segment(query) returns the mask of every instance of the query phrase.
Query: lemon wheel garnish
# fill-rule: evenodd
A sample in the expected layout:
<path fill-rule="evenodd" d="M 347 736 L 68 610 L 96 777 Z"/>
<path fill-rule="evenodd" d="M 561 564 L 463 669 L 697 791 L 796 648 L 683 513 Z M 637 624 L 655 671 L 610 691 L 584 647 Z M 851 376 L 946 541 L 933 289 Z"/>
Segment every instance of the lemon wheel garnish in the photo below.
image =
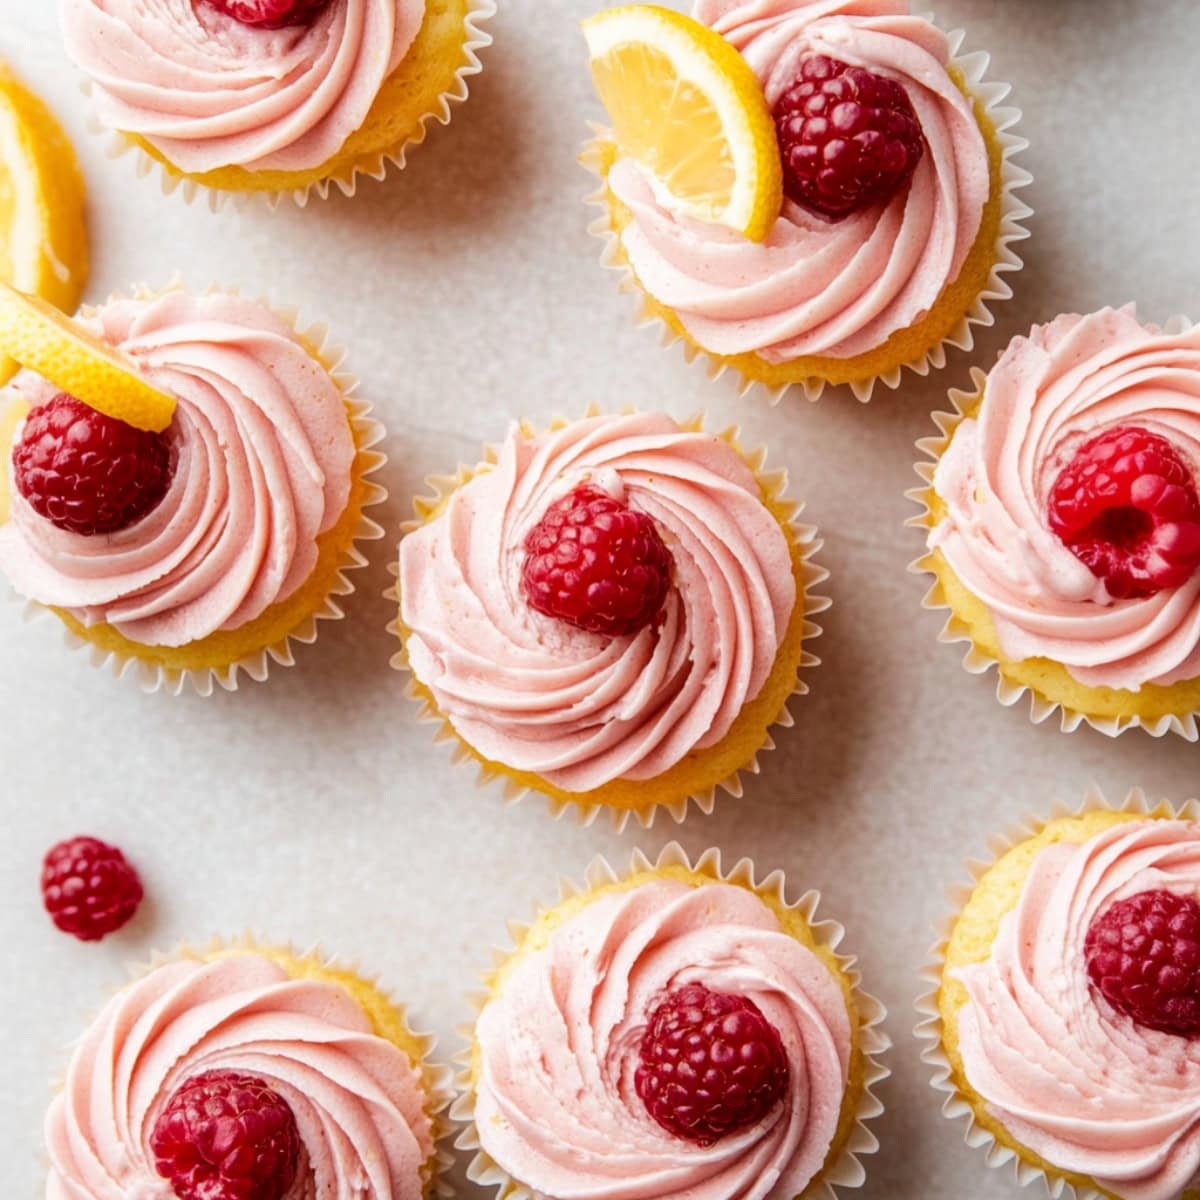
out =
<path fill-rule="evenodd" d="M 135 364 L 123 353 L 81 328 L 40 297 L 28 295 L 0 281 L 0 352 L 7 355 L 95 410 L 143 430 L 159 432 L 170 426 L 176 404 L 174 398 L 158 389 L 141 377 Z"/>
<path fill-rule="evenodd" d="M 755 242 L 765 239 L 779 215 L 782 203 L 782 169 L 773 119 L 757 77 L 738 51 L 721 36 L 692 18 L 658 6 L 634 5 L 605 10 L 583 23 L 594 83 L 610 117 L 619 149 L 649 172 L 657 184 L 686 215 L 732 228 Z"/>

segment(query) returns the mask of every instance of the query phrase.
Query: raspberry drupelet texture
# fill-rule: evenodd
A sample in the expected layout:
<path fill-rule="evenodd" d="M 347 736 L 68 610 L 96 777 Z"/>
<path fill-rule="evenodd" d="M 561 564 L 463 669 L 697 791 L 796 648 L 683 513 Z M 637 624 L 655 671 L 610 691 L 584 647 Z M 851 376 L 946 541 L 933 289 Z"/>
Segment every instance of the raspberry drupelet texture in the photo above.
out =
<path fill-rule="evenodd" d="M 226 14 L 242 24 L 266 30 L 273 30 L 304 23 L 312 19 L 325 7 L 329 0 L 194 0 L 195 3 L 204 3 Z"/>
<path fill-rule="evenodd" d="M 613 636 L 633 634 L 654 621 L 660 612 L 670 581 L 670 557 L 654 524 L 647 515 L 634 511 L 595 485 L 584 484 L 553 503 L 526 538 L 522 582 L 527 602 L 537 611 L 588 631 Z"/>
<path fill-rule="evenodd" d="M 150 1140 L 158 1174 L 169 1182 L 179 1200 L 282 1200 L 295 1180 L 302 1152 L 294 1114 L 288 1104 L 260 1078 L 230 1071 L 211 1071 L 186 1080 L 170 1098 L 154 1125 Z"/>
<path fill-rule="evenodd" d="M 1138 427 L 1123 427 L 1110 430 L 1086 442 L 1056 478 L 1049 499 L 1048 517 L 1051 530 L 1100 579 L 1113 599 L 1143 598 L 1186 583 L 1200 565 L 1200 502 L 1192 472 L 1168 439 Z"/>
<path fill-rule="evenodd" d="M 802 60 L 799 79 L 780 97 L 773 110 L 783 167 L 785 195 L 799 205 L 833 219 L 841 219 L 862 208 L 888 200 L 908 184 L 924 152 L 924 138 L 915 111 L 901 83 L 880 74 L 821 55 L 811 55 Z"/>
<path fill-rule="evenodd" d="M 1200 1035 L 1200 906 L 1195 898 L 1158 890 L 1142 892 L 1115 903 L 1093 920 L 1084 942 L 1089 981 L 1118 1012 L 1147 1028 L 1191 1038 Z"/>
<path fill-rule="evenodd" d="M 45 855 L 41 877 L 41 887 L 44 906 L 58 928 L 84 941 L 97 941 L 125 925 L 133 916 L 143 897 L 143 889 L 139 876 L 119 849 L 93 837 L 80 836 L 56 844 Z"/>
<path fill-rule="evenodd" d="M 119 532 L 144 518 L 163 500 L 172 476 L 171 450 L 164 435 L 141 430 L 96 411 L 62 392 L 30 412 L 12 456 L 16 488 L 36 512 L 62 530 L 87 536 Z"/>
<path fill-rule="evenodd" d="M 652 1010 L 639 1049 L 639 1062 L 635 1074 L 635 1087 L 650 1116 L 671 1135 L 705 1146 L 761 1120 L 784 1097 L 790 1072 L 779 1034 L 752 1001 L 740 996 L 712 991 L 700 983 L 690 983 L 668 993 Z"/>

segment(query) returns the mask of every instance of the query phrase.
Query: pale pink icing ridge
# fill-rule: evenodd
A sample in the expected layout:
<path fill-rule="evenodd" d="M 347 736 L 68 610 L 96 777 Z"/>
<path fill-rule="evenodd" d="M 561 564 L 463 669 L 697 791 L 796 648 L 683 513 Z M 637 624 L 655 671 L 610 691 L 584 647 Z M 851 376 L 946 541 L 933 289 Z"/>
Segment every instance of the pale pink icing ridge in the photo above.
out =
<path fill-rule="evenodd" d="M 318 560 L 317 536 L 337 523 L 348 502 L 355 448 L 345 401 L 334 380 L 289 325 L 258 303 L 227 294 L 194 297 L 172 291 L 152 300 L 121 300 L 106 304 L 90 322 L 92 330 L 133 357 L 148 379 L 177 398 L 179 404 L 169 435 L 175 464 L 173 480 L 162 503 L 138 523 L 116 534 L 87 537 L 59 529 L 37 514 L 14 489 L 11 519 L 0 528 L 0 569 L 18 593 L 43 604 L 69 609 L 86 625 L 106 623 L 140 645 L 178 646 L 243 626 L 295 592 L 308 579 Z M 0 391 L 0 405 L 20 399 L 36 406 L 57 394 L 55 386 L 25 370 Z"/>
<path fill-rule="evenodd" d="M 909 189 L 886 202 L 831 223 L 789 201 L 765 242 L 759 245 L 723 228 L 673 214 L 659 203 L 647 179 L 632 161 L 618 159 L 608 177 L 613 193 L 634 213 L 620 240 L 638 280 L 652 297 L 677 313 L 693 341 L 714 354 L 731 356 L 753 351 L 774 364 L 814 355 L 849 358 L 881 346 L 892 333 L 916 324 L 958 274 L 977 237 L 990 188 L 989 155 L 970 103 L 945 70 L 951 54 L 946 36 L 925 19 L 910 15 L 904 0 L 696 0 L 695 16 L 731 41 L 752 66 L 772 107 L 798 75 L 800 57 L 817 52 L 895 78 L 906 88 L 928 144 Z"/>
<path fill-rule="evenodd" d="M 735 450 L 718 436 L 684 429 L 663 413 L 592 417 L 545 435 L 530 436 L 515 426 L 501 448 L 497 464 L 455 491 L 441 514 L 403 539 L 400 556 L 401 617 L 410 667 L 461 736 L 489 760 L 536 773 L 565 790 L 583 792 L 619 778 L 643 780 L 663 773 L 692 751 L 716 744 L 769 677 L 797 599 L 790 550 L 780 524 L 765 506 L 754 474 Z M 614 638 L 588 633 L 533 611 L 520 592 L 524 538 L 555 499 L 588 479 L 653 519 L 673 560 L 673 577 L 659 626 Z"/>
<path fill-rule="evenodd" d="M 959 1043 L 966 1080 L 1014 1137 L 1061 1171 L 1085 1174 L 1123 1200 L 1175 1200 L 1200 1172 L 1200 1041 L 1141 1028 L 1089 989 L 1083 946 L 1091 921 L 1116 901 L 1149 889 L 1200 897 L 1200 828 L 1187 822 L 1145 819 L 1118 825 L 1079 845 L 1056 843 L 1038 852 L 1015 909 L 1003 918 L 988 960 L 956 970 L 970 997 L 959 1013 Z"/>
<path fill-rule="evenodd" d="M 553 931 L 546 946 L 520 958 L 481 1012 L 474 1035 L 479 1054 L 474 1116 L 482 1150 L 541 1200 L 794 1200 L 821 1170 L 837 1127 L 848 1078 L 852 1039 L 849 1015 L 840 987 L 816 954 L 782 931 L 771 909 L 747 889 L 718 883 L 695 888 L 675 880 L 655 879 L 629 889 L 602 893 Z M 704 1148 L 670 1135 L 647 1114 L 634 1088 L 637 1052 L 648 1009 L 664 991 L 692 982 L 752 999 L 779 1033 L 789 1062 L 789 1088 L 783 1100 L 758 1123 Z"/>
<path fill-rule="evenodd" d="M 1041 656 L 1060 662 L 1082 685 L 1137 690 L 1147 683 L 1166 685 L 1200 675 L 1200 576 L 1148 598 L 1114 602 L 1103 585 L 1049 529 L 1048 498 L 1057 476 L 1083 442 L 1108 429 L 1134 425 L 1167 437 L 1196 474 L 1200 469 L 1200 328 L 1171 334 L 1139 323 L 1132 307 L 1081 316 L 1068 314 L 1013 341 L 989 374 L 979 416 L 962 421 L 937 467 L 932 486 L 946 505 L 946 516 L 929 534 L 929 546 L 940 550 L 963 585 L 986 605 L 994 621 L 1002 652 L 1012 661 Z"/>
<path fill-rule="evenodd" d="M 187 1078 L 212 1070 L 240 1071 L 265 1080 L 291 1106 L 306 1156 L 290 1200 L 419 1200 L 423 1194 L 421 1171 L 435 1144 L 419 1071 L 397 1047 L 373 1033 L 367 1016 L 346 991 L 331 983 L 291 979 L 280 966 L 255 954 L 240 954 L 209 963 L 187 960 L 161 966 L 114 997 L 87 1030 L 73 1054 L 64 1086 L 49 1108 L 44 1128 L 51 1162 L 46 1200 L 174 1200 L 174 1191 L 155 1171 L 150 1139 L 156 1119 L 173 1092 Z"/>
<path fill-rule="evenodd" d="M 91 81 L 98 116 L 109 127 L 144 138 L 179 169 L 195 174 L 235 164 L 252 170 L 305 170 L 325 163 L 363 123 L 383 83 L 406 55 L 424 20 L 426 0 L 331 0 L 310 22 L 277 30 L 248 27 L 201 0 L 61 0 L 61 22 L 68 54 Z"/>

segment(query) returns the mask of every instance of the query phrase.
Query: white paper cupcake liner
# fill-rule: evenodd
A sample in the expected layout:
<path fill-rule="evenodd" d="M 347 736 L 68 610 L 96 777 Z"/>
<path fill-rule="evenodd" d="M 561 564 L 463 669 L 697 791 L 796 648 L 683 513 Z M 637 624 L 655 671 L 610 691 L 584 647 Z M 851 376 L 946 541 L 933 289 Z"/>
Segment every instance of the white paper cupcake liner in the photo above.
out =
<path fill-rule="evenodd" d="M 905 368 L 921 376 L 945 366 L 947 346 L 969 351 L 974 345 L 973 326 L 989 327 L 995 322 L 990 305 L 1010 298 L 1013 290 L 1003 275 L 1021 270 L 1023 262 L 1012 245 L 1030 236 L 1023 223 L 1034 211 L 1015 194 L 1033 181 L 1032 175 L 1013 161 L 1016 155 L 1028 148 L 1028 141 L 1012 131 L 1023 115 L 1019 108 L 1001 104 L 1012 90 L 1009 84 L 983 81 L 991 57 L 984 51 L 958 56 L 965 34 L 960 30 L 949 33 L 951 65 L 961 72 L 971 94 L 982 103 L 1002 149 L 1002 215 L 995 246 L 995 259 L 987 283 L 951 332 L 919 358 L 902 364 L 881 375 L 847 384 L 859 402 L 868 403 L 878 382 L 893 390 L 899 388 Z M 589 226 L 587 231 L 604 242 L 601 265 L 620 274 L 619 291 L 636 296 L 638 325 L 655 327 L 664 346 L 680 343 L 687 363 L 700 362 L 713 383 L 729 372 L 738 376 L 738 396 L 761 392 L 773 407 L 793 388 L 801 388 L 809 401 L 818 400 L 827 387 L 839 387 L 816 377 L 777 386 L 743 376 L 734 365 L 682 336 L 653 311 L 630 265 L 623 258 L 618 235 L 612 230 L 600 149 L 612 137 L 604 127 L 591 123 L 593 138 L 581 153 L 580 162 L 601 180 L 598 190 L 586 197 L 586 203 L 604 211 Z"/>
<path fill-rule="evenodd" d="M 431 1061 L 438 1042 L 435 1035 L 414 1029 L 410 1022 L 408 1007 L 396 1001 L 375 976 L 364 973 L 355 962 L 336 956 L 325 955 L 316 943 L 302 951 L 287 943 L 260 938 L 247 931 L 238 937 L 230 939 L 215 935 L 199 947 L 182 941 L 173 952 L 152 951 L 149 960 L 129 964 L 125 981 L 110 988 L 108 998 L 117 995 L 126 987 L 165 965 L 187 959 L 205 960 L 221 953 L 261 953 L 268 950 L 283 953 L 295 958 L 316 960 L 322 968 L 350 973 L 378 991 L 388 1001 L 406 1031 L 418 1044 L 422 1061 L 413 1064 L 419 1069 L 427 1099 L 425 1111 L 432 1121 L 432 1134 L 435 1143 L 433 1184 L 426 1187 L 426 1195 L 453 1200 L 456 1188 L 448 1177 L 454 1165 L 454 1157 L 449 1144 L 451 1129 L 449 1111 L 456 1097 L 455 1072 L 450 1066 Z M 65 1074 L 52 1079 L 51 1092 L 56 1095 L 65 1085 Z M 50 1167 L 49 1158 L 43 1154 L 43 1164 L 48 1174 Z M 85 1029 L 98 1012 L 98 1007 L 84 1023 Z M 68 1046 L 66 1058 L 73 1052 L 73 1043 Z"/>
<path fill-rule="evenodd" d="M 1200 802 L 1193 799 L 1176 806 L 1165 800 L 1151 803 L 1140 788 L 1132 790 L 1121 803 L 1110 802 L 1094 785 L 1083 801 L 1075 806 L 1056 800 L 1045 818 L 1026 814 L 1004 833 L 991 836 L 987 842 L 988 857 L 967 859 L 966 867 L 969 881 L 952 886 L 947 892 L 953 911 L 938 923 L 937 939 L 919 976 L 926 986 L 914 1004 L 920 1018 L 913 1033 L 923 1045 L 921 1058 L 933 1071 L 931 1086 L 944 1097 L 942 1113 L 949 1120 L 965 1119 L 964 1142 L 971 1147 L 983 1150 L 988 1167 L 1004 1169 L 1011 1162 L 1015 1179 L 1022 1188 L 1040 1179 L 1051 1197 L 1067 1196 L 1079 1200 L 1112 1200 L 1111 1194 L 1089 1187 L 1076 1187 L 1060 1176 L 1051 1177 L 1019 1156 L 1013 1149 L 1000 1143 L 991 1132 L 978 1123 L 973 1107 L 955 1083 L 952 1068 L 943 1046 L 943 1023 L 937 1003 L 945 966 L 945 955 L 951 935 L 963 909 L 983 876 L 1012 848 L 1037 835 L 1053 820 L 1100 811 L 1129 812 L 1141 815 L 1168 814 L 1181 820 L 1200 821 Z"/>
<path fill-rule="evenodd" d="M 434 743 L 451 743 L 451 760 L 457 766 L 476 767 L 475 787 L 484 790 L 499 784 L 505 805 L 513 805 L 532 793 L 544 797 L 555 820 L 572 810 L 583 827 L 590 826 L 601 812 L 609 812 L 615 831 L 622 832 L 633 818 L 645 829 L 652 828 L 659 810 L 666 811 L 677 824 L 683 823 L 692 804 L 705 815 L 712 814 L 720 792 L 739 800 L 744 794 L 743 776 L 761 773 L 760 757 L 776 747 L 771 731 L 796 724 L 787 703 L 767 731 L 766 739 L 750 763 L 709 788 L 647 809 L 622 809 L 600 803 L 586 805 L 539 791 L 478 760 L 454 731 L 448 719 L 423 695 L 418 681 L 412 674 L 403 648 L 390 659 L 390 665 L 407 676 L 405 695 L 417 705 L 419 722 L 436 727 Z M 791 511 L 786 524 L 800 552 L 804 611 L 803 642 L 796 683 L 789 699 L 808 695 L 809 685 L 803 674 L 822 662 L 806 647 L 824 631 L 812 618 L 831 607 L 832 600 L 813 591 L 829 578 L 829 571 L 814 561 L 824 544 L 816 526 L 798 521 L 804 504 L 786 499 L 788 476 L 786 469 L 765 471 L 766 449 L 743 455 L 765 491 L 778 497 Z M 480 469 L 460 466 L 454 475 L 430 476 L 424 480 L 432 494 L 418 498 L 425 504 L 438 505 Z M 403 643 L 398 611 L 400 599 L 398 582 L 383 593 L 397 613 L 386 629 Z M 480 466 L 496 462 L 500 446 L 487 444 Z M 687 429 L 703 429 L 704 419 L 702 414 L 680 424 Z M 404 536 L 423 524 L 418 517 L 401 524 Z M 736 426 L 721 432 L 722 439 L 737 443 Z M 398 580 L 398 562 L 388 562 L 389 573 Z M 584 417 L 600 415 L 602 410 L 592 405 Z M 557 417 L 552 427 L 565 420 Z"/>
<path fill-rule="evenodd" d="M 385 530 L 365 514 L 366 509 L 380 504 L 388 497 L 385 489 L 371 478 L 386 464 L 386 455 L 373 449 L 386 437 L 384 427 L 370 416 L 371 405 L 350 395 L 359 386 L 356 377 L 339 369 L 347 354 L 343 347 L 330 343 L 326 323 L 303 324 L 296 309 L 275 306 L 265 297 L 258 302 L 292 326 L 328 371 L 345 400 L 356 445 L 364 464 L 361 474 L 365 484 L 362 512 L 350 542 L 340 555 L 337 577 L 321 606 L 282 639 L 222 667 L 194 669 L 171 668 L 96 645 L 77 635 L 50 609 L 32 600 L 24 600 L 23 618 L 29 624 L 52 620 L 69 649 L 86 651 L 92 666 L 109 671 L 118 679 L 131 678 L 144 693 L 164 691 L 177 696 L 187 692 L 209 698 L 217 687 L 228 692 L 237 691 L 242 674 L 257 682 L 265 681 L 273 664 L 286 667 L 295 665 L 294 644 L 313 644 L 317 639 L 320 622 L 344 619 L 345 613 L 339 601 L 356 591 L 349 574 L 367 565 L 367 558 L 358 547 L 358 542 L 382 539 Z M 134 298 L 149 299 L 181 287 L 175 279 L 161 290 L 138 286 L 130 290 Z M 210 285 L 204 294 L 239 294 L 237 289 Z M 80 312 L 87 317 L 97 311 L 95 306 L 85 306 Z M 122 293 L 113 293 L 108 302 L 121 298 Z"/>
<path fill-rule="evenodd" d="M 722 871 L 720 849 L 708 848 L 693 865 L 683 847 L 673 841 L 663 848 L 655 861 L 634 849 L 628 870 L 618 873 L 601 855 L 594 858 L 586 871 L 582 887 L 565 878 L 560 881 L 559 903 L 641 873 L 676 867 L 713 876 L 715 880 L 744 887 L 799 913 L 810 927 L 818 944 L 834 953 L 841 971 L 849 978 L 859 1018 L 860 1049 L 864 1067 L 864 1084 L 856 1115 L 856 1123 L 839 1155 L 804 1192 L 805 1200 L 836 1200 L 838 1190 L 862 1187 L 867 1175 L 860 1159 L 877 1151 L 880 1142 L 866 1125 L 885 1110 L 871 1089 L 892 1073 L 878 1060 L 892 1045 L 883 1027 L 888 1011 L 879 1000 L 862 990 L 856 957 L 837 953 L 846 931 L 842 925 L 831 919 L 816 920 L 821 893 L 812 889 L 794 901 L 787 900 L 785 874 L 778 869 L 757 881 L 757 868 L 750 858 L 740 858 L 728 872 Z M 468 1048 L 455 1057 L 459 1066 L 458 1097 L 450 1111 L 451 1119 L 465 1126 L 454 1143 L 458 1150 L 472 1155 L 466 1174 L 473 1183 L 496 1189 L 497 1200 L 538 1200 L 532 1191 L 514 1179 L 482 1149 L 475 1124 L 475 1103 L 471 1072 L 474 1021 L 460 1030 Z M 513 920 L 508 926 L 512 945 L 493 949 L 494 968 L 498 968 L 517 951 L 531 924 Z M 488 1001 L 488 973 L 484 977 L 484 990 L 469 997 L 476 1020 Z M 539 907 L 534 920 L 552 906 Z"/>
<path fill-rule="evenodd" d="M 199 196 L 204 196 L 210 211 L 219 212 L 228 202 L 242 210 L 261 200 L 272 210 L 287 198 L 303 209 L 314 193 L 321 199 L 326 199 L 334 187 L 347 197 L 355 195 L 359 175 L 381 182 L 390 170 L 403 171 L 410 151 L 425 141 L 432 124 L 450 125 L 454 107 L 468 99 L 468 79 L 482 70 L 479 52 L 492 44 L 492 36 L 482 26 L 497 13 L 496 0 L 475 0 L 465 20 L 464 61 L 455 75 L 451 86 L 438 97 L 435 107 L 422 116 L 416 130 L 400 145 L 378 153 L 347 169 L 349 174 L 324 178 L 301 188 L 279 191 L 228 191 L 209 186 L 168 166 L 153 156 L 134 138 L 104 124 L 90 107 L 87 122 L 89 132 L 107 138 L 105 153 L 111 160 L 131 154 L 138 178 L 157 174 L 163 196 L 178 192 L 189 205 Z M 92 89 L 91 80 L 84 78 L 80 87 L 90 101 Z"/>
<path fill-rule="evenodd" d="M 996 697 L 1005 708 L 1015 706 L 1027 693 L 1029 697 L 1029 719 L 1039 725 L 1057 713 L 1063 732 L 1074 732 L 1082 723 L 1111 738 L 1138 727 L 1157 739 L 1171 732 L 1195 743 L 1200 737 L 1196 714 L 1167 715 L 1152 719 L 1137 716 L 1105 717 L 1086 714 L 1043 697 L 1028 686 L 1005 678 L 998 660 L 979 649 L 973 641 L 969 627 L 952 612 L 941 584 L 929 564 L 930 552 L 927 546 L 908 568 L 910 574 L 931 576 L 934 581 L 922 601 L 922 606 L 930 611 L 944 610 L 948 615 L 937 639 L 944 644 L 967 643 L 962 665 L 969 674 L 982 675 L 992 668 L 997 670 Z M 923 484 L 906 492 L 906 497 L 919 506 L 922 512 L 906 520 L 906 526 L 918 528 L 928 535 L 931 516 L 927 497 L 940 456 L 966 415 L 967 410 L 983 392 L 988 374 L 977 366 L 971 369 L 971 390 L 951 389 L 948 395 L 954 411 L 936 411 L 932 415 L 940 434 L 920 439 L 915 446 L 922 457 L 913 467 Z M 1167 333 L 1181 332 L 1192 325 L 1185 317 L 1174 317 L 1164 327 Z"/>

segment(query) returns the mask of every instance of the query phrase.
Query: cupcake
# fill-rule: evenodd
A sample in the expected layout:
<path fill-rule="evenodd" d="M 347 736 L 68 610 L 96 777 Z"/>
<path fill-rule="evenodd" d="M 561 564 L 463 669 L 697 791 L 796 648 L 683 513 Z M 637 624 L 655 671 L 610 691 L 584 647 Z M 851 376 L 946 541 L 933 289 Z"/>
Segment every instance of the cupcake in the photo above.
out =
<path fill-rule="evenodd" d="M 919 444 L 935 461 L 917 467 L 927 486 L 912 494 L 927 510 L 916 522 L 927 530 L 927 553 L 914 567 L 937 578 L 926 605 L 950 608 L 944 639 L 971 642 L 966 665 L 972 672 L 998 666 L 1000 699 L 1010 705 L 1028 690 L 1037 722 L 1060 708 L 1064 730 L 1086 722 L 1111 735 L 1137 725 L 1158 736 L 1171 730 L 1195 741 L 1200 694 L 1200 517 L 1200 330 L 1180 321 L 1163 330 L 1139 322 L 1132 306 L 1083 316 L 1065 315 L 1013 341 L 988 375 L 976 371 L 972 393 L 951 393 L 957 411 L 937 418 L 944 435 Z"/>
<path fill-rule="evenodd" d="M 433 1041 L 410 1031 L 403 1010 L 357 974 L 287 950 L 238 945 L 182 954 L 151 969 L 112 998 L 81 1037 L 44 1123 L 50 1163 L 47 1200 L 111 1197 L 185 1197 L 252 1196 L 259 1200 L 314 1196 L 327 1200 L 417 1200 L 435 1195 L 441 1163 L 436 1149 L 449 1074 L 426 1062 Z"/>
<path fill-rule="evenodd" d="M 302 205 L 313 187 L 324 197 L 332 184 L 352 195 L 359 171 L 381 180 L 390 163 L 403 168 L 408 148 L 423 141 L 429 121 L 450 122 L 450 104 L 467 98 L 467 78 L 481 70 L 476 51 L 491 42 L 479 25 L 496 11 L 491 0 L 154 0 L 60 0 L 66 52 L 85 75 L 99 121 L 161 165 L 165 191 L 184 181 L 189 199 L 197 184 L 220 193 L 289 193 Z"/>
<path fill-rule="evenodd" d="M 757 884 L 748 859 L 724 875 L 715 849 L 691 866 L 679 846 L 671 844 L 653 864 L 639 854 L 623 878 L 598 859 L 589 872 L 587 887 L 539 915 L 490 975 L 473 1030 L 462 1095 L 451 1115 L 471 1123 L 456 1145 L 477 1152 L 467 1175 L 508 1200 L 603 1196 L 608 1200 L 653 1200 L 695 1195 L 717 1200 L 786 1200 L 861 1185 L 866 1173 L 856 1157 L 878 1147 L 863 1123 L 883 1110 L 869 1089 L 888 1073 L 871 1057 L 887 1049 L 882 1006 L 860 990 L 853 961 L 836 953 L 842 927 L 815 920 L 816 892 L 789 903 L 779 871 Z M 682 1045 L 694 1070 L 676 1069 Z"/>
<path fill-rule="evenodd" d="M 1042 1175 L 1055 1196 L 1068 1184 L 1082 1200 L 1172 1200 L 1195 1196 L 1200 1163 L 1200 1041 L 1200 812 L 1193 803 L 1179 816 L 1163 803 L 1151 810 L 1135 792 L 1117 812 L 1095 796 L 1080 811 L 1025 826 L 1007 839 L 991 864 L 977 868 L 930 973 L 936 989 L 919 1005 L 928 1018 L 918 1033 L 932 1042 L 924 1057 L 937 1068 L 936 1086 L 947 1094 L 945 1113 L 968 1118 L 968 1143 L 987 1147 L 991 1166 L 1014 1160 L 1022 1184 Z"/>
<path fill-rule="evenodd" d="M 745 391 L 759 383 L 776 395 L 797 384 L 814 400 L 827 384 L 846 384 L 865 402 L 878 379 L 896 388 L 903 366 L 923 374 L 944 364 L 944 345 L 972 346 L 971 323 L 991 324 L 987 303 L 1012 294 L 1000 274 L 1021 267 L 1009 244 L 1026 236 L 1019 223 L 1030 212 L 1012 193 L 1030 180 L 1010 159 L 1025 143 L 1009 132 L 1019 111 L 998 106 L 1008 87 L 983 82 L 987 55 L 954 56 L 962 36 L 946 34 L 895 0 L 695 0 L 694 19 L 641 7 L 603 12 L 586 25 L 596 83 L 613 123 L 585 151 L 583 162 L 603 180 L 595 200 L 603 211 L 592 230 L 607 241 L 605 263 L 623 272 L 626 288 L 640 295 L 643 314 L 660 322 L 691 358 L 702 354 L 714 377 L 732 369 Z M 728 192 L 731 204 L 713 209 L 706 198 Z"/>
<path fill-rule="evenodd" d="M 739 771 L 753 770 L 775 723 L 789 724 L 787 699 L 805 688 L 796 677 L 800 667 L 816 664 L 803 642 L 820 632 L 806 617 L 827 606 L 811 590 L 825 576 L 809 560 L 819 546 L 814 529 L 796 524 L 797 506 L 784 498 L 786 475 L 763 471 L 764 455 L 743 453 L 732 430 L 718 436 L 660 413 L 625 413 L 557 423 L 546 433 L 518 423 L 478 467 L 434 482 L 439 495 L 416 502 L 417 518 L 400 545 L 398 633 L 404 648 L 393 664 L 411 671 L 411 692 L 482 769 L 482 779 L 502 778 L 512 796 L 531 788 L 550 797 L 558 812 L 573 806 L 586 821 L 607 807 L 620 825 L 633 813 L 647 825 L 661 805 L 682 821 L 690 799 L 710 811 L 717 786 L 740 796 Z"/>
<path fill-rule="evenodd" d="M 221 291 L 197 297 L 175 290 L 112 300 L 72 323 L 10 291 L 1 297 L 0 344 L 28 366 L 0 391 L 0 445 L 7 467 L 0 480 L 0 575 L 38 611 L 51 610 L 75 643 L 92 647 L 94 662 L 137 675 L 146 690 L 236 688 L 240 671 L 265 679 L 271 662 L 292 663 L 291 640 L 315 641 L 317 620 L 342 616 L 335 599 L 354 590 L 345 573 L 365 562 L 354 542 L 383 532 L 363 515 L 384 493 L 367 478 L 383 460 L 369 449 L 383 434 L 349 396 L 353 381 L 333 372 L 341 356 L 323 348 L 324 330 L 302 331 L 263 304 Z M 127 381 L 144 404 L 114 409 L 111 382 Z"/>

